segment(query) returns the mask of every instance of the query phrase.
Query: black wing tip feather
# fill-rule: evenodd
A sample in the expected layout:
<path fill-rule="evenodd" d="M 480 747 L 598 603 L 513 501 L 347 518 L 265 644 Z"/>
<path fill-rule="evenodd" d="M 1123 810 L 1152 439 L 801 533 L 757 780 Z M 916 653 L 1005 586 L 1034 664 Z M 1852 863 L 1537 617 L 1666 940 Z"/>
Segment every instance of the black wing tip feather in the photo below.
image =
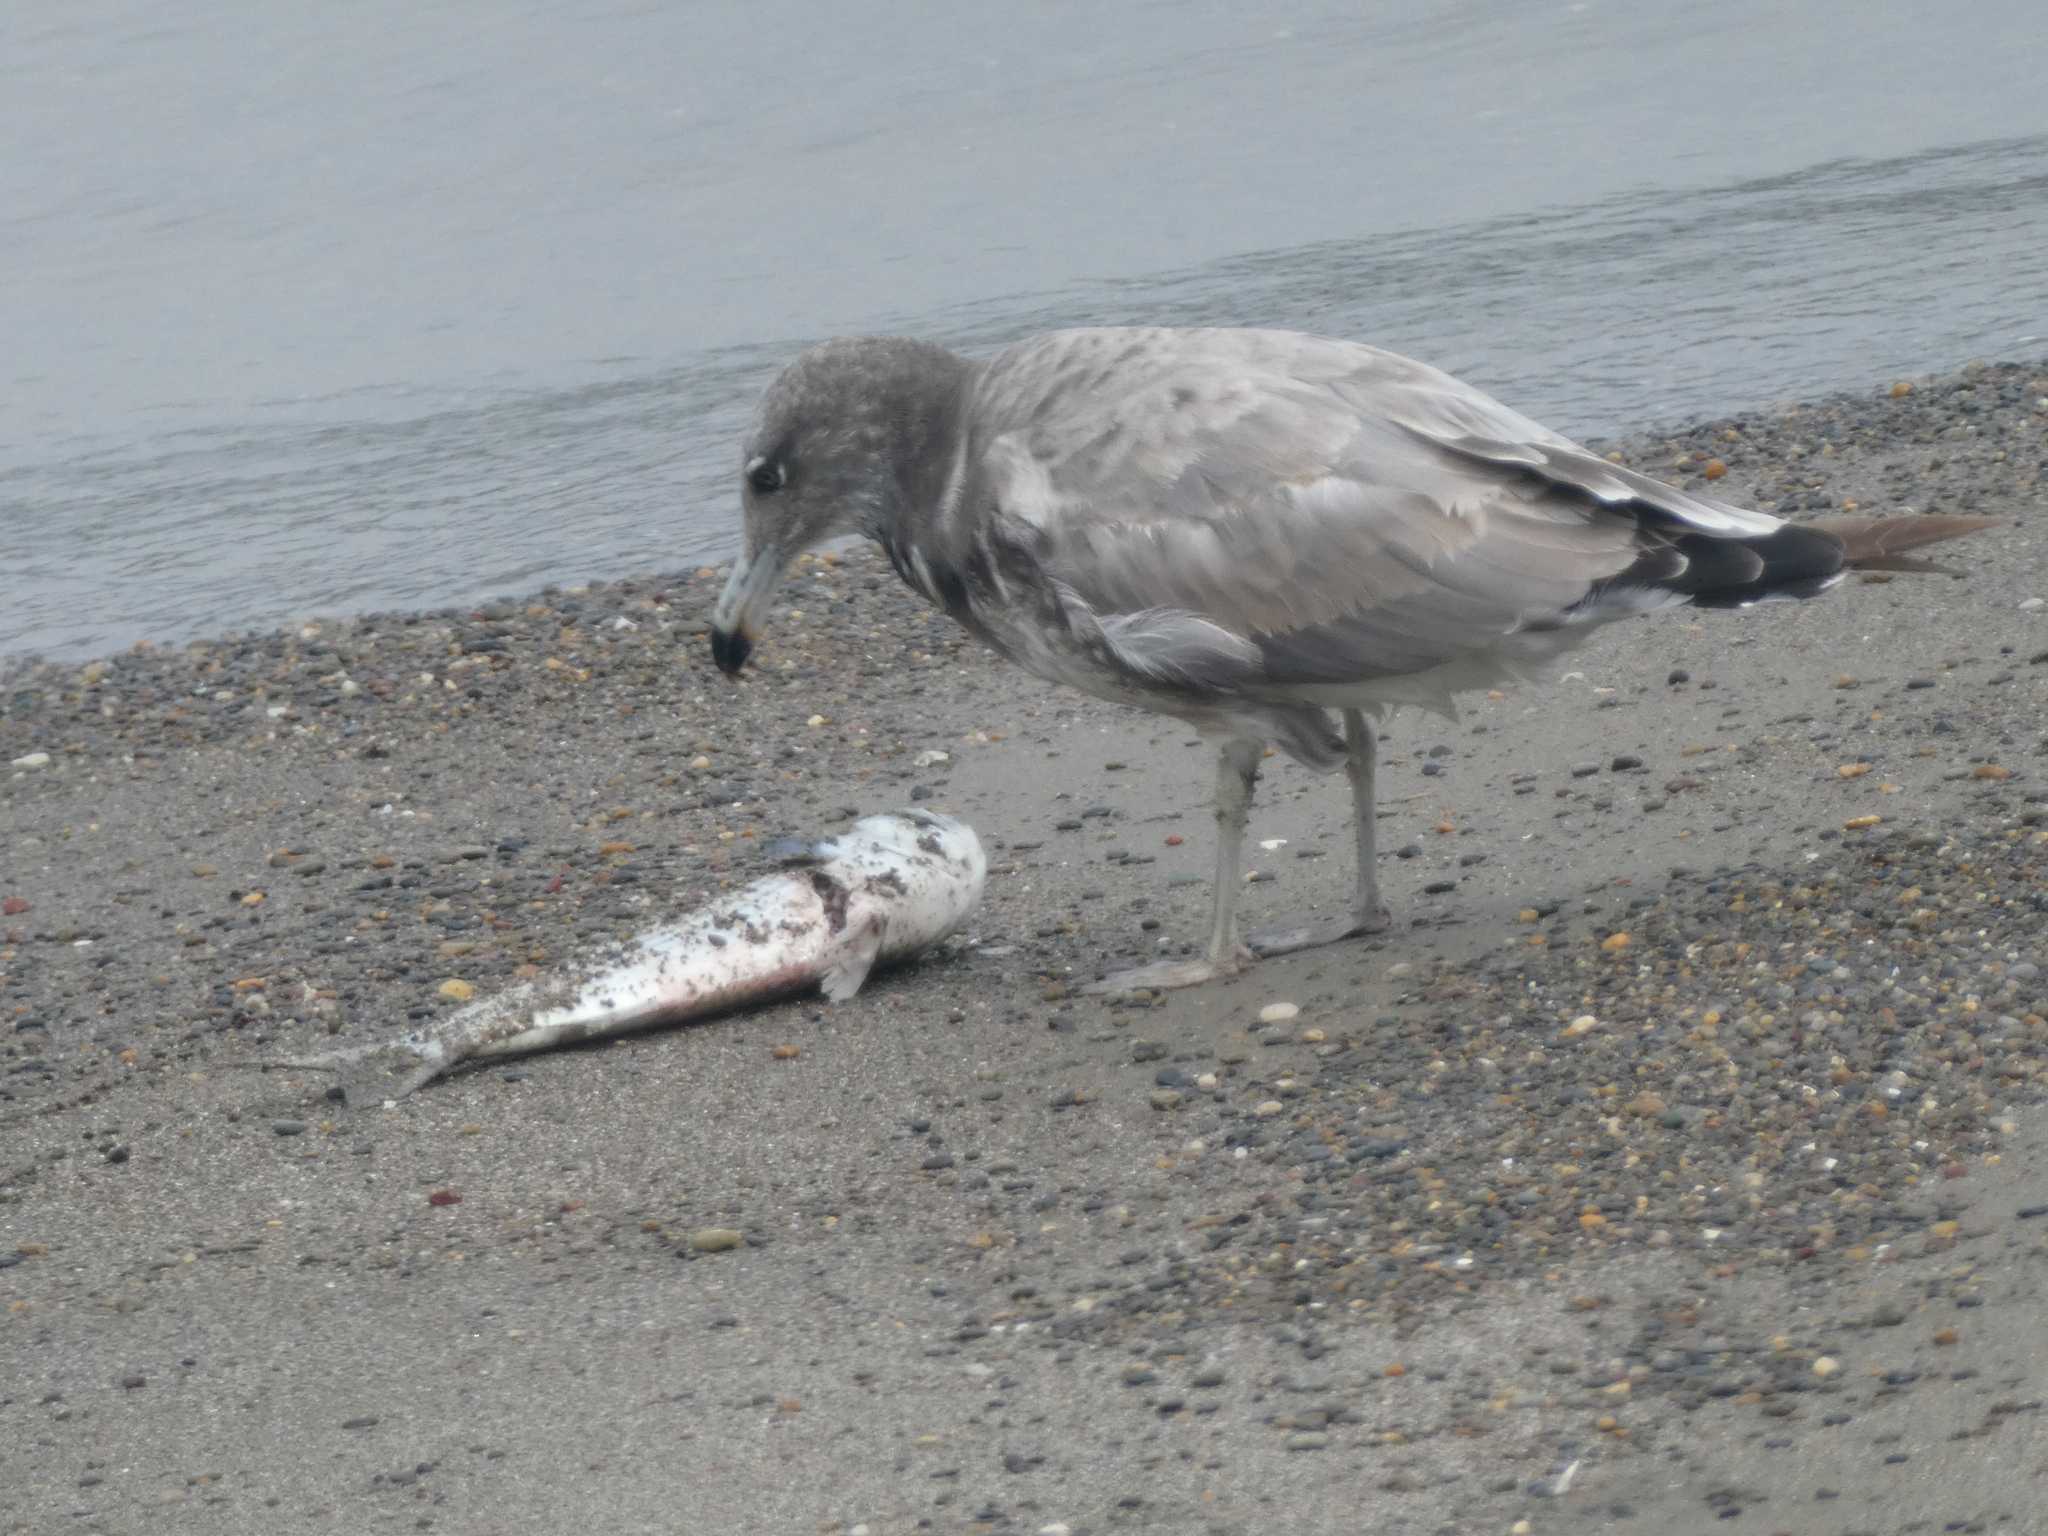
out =
<path fill-rule="evenodd" d="M 1826 590 L 1840 580 L 1846 561 L 1843 542 L 1831 533 L 1787 523 L 1769 534 L 1732 538 L 1665 525 L 1644 527 L 1646 545 L 1632 567 L 1598 585 L 1586 600 L 1589 604 L 1640 593 L 1667 593 L 1703 608 L 1737 608 L 1772 599 L 1809 598 Z"/>

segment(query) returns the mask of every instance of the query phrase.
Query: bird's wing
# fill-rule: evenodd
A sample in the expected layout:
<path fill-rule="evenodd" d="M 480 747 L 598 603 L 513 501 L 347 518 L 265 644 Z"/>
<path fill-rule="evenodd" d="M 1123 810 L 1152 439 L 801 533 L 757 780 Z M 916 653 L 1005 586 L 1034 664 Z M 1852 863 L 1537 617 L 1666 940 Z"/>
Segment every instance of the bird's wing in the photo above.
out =
<path fill-rule="evenodd" d="M 1282 332 L 1064 332 L 998 359 L 989 372 L 1012 426 L 988 443 L 981 466 L 992 510 L 1031 542 L 1043 569 L 1103 621 L 1163 634 L 1192 620 L 1252 643 L 1267 685 L 1347 682 L 1418 672 L 1486 646 L 1521 628 L 1562 623 L 1594 588 L 1638 563 L 1646 522 L 1735 539 L 1771 533 L 1778 520 L 1689 494 L 1608 462 L 1443 373 L 1378 349 Z"/>

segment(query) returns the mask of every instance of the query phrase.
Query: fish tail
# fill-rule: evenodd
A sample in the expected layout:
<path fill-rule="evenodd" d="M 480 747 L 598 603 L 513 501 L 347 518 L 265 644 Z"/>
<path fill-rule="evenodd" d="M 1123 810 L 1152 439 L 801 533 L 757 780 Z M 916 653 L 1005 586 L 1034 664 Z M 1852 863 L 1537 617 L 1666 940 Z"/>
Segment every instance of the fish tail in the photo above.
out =
<path fill-rule="evenodd" d="M 439 1057 L 423 1062 L 406 1076 L 388 1095 L 394 1099 L 404 1099 L 444 1074 L 448 1064 Z"/>

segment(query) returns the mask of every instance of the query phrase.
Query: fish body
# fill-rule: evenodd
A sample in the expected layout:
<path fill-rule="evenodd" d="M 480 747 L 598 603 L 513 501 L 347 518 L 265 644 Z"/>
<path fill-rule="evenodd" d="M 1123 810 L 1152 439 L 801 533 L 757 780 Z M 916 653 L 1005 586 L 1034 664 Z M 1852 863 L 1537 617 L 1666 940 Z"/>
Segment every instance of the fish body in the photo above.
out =
<path fill-rule="evenodd" d="M 399 1098 L 471 1060 L 519 1055 L 703 1017 L 818 987 L 833 1002 L 853 997 L 873 968 L 912 956 L 952 933 L 977 906 L 986 877 L 986 857 L 971 826 L 936 813 L 908 810 L 863 818 L 839 836 L 803 846 L 786 867 L 683 918 L 620 943 L 580 953 L 559 971 L 473 1002 L 387 1042 L 274 1065 L 322 1070 L 380 1055 L 408 1067 Z"/>

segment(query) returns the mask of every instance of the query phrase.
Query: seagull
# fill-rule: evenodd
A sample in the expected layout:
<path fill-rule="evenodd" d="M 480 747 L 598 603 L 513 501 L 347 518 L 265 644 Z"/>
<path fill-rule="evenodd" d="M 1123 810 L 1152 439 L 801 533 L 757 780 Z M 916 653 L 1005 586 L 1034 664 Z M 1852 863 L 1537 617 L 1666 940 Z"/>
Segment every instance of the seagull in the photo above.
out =
<path fill-rule="evenodd" d="M 902 579 L 997 652 L 1050 682 L 1185 721 L 1217 748 L 1213 917 L 1204 957 L 1137 967 L 1096 984 L 1111 992 L 1193 985 L 1269 957 L 1388 928 L 1375 870 L 1375 721 L 1400 704 L 1451 714 L 1456 693 L 1554 674 L 1559 659 L 1607 622 L 1667 607 L 1729 608 L 1819 595 L 1852 568 L 1939 569 L 1902 551 L 1990 526 L 1995 519 L 1928 515 L 1797 524 L 1664 484 L 1592 452 L 1436 368 L 1359 342 L 1259 328 L 1082 328 L 1038 334 L 981 361 L 908 337 L 837 338 L 802 352 L 766 389 L 742 446 L 742 551 L 716 605 L 710 644 L 716 666 L 736 676 L 752 653 L 780 579 L 798 552 L 853 533 L 879 542 Z M 1347 911 L 1286 922 L 1239 943 L 1235 912 L 1244 831 L 1267 742 L 1315 771 L 1345 770 L 1351 787 L 1357 878 Z"/>

